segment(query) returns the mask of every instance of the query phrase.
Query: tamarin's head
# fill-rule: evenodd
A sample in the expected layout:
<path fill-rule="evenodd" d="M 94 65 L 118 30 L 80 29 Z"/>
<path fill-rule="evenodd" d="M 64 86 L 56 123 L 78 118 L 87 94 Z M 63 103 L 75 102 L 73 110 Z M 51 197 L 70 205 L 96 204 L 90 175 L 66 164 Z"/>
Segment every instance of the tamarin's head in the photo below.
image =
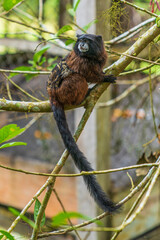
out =
<path fill-rule="evenodd" d="M 103 37 L 99 35 L 89 34 L 84 34 L 80 35 L 77 35 L 77 39 L 76 43 L 74 47 L 75 54 L 81 57 L 92 58 L 96 58 L 103 54 L 104 50 L 104 46 L 102 38 Z"/>

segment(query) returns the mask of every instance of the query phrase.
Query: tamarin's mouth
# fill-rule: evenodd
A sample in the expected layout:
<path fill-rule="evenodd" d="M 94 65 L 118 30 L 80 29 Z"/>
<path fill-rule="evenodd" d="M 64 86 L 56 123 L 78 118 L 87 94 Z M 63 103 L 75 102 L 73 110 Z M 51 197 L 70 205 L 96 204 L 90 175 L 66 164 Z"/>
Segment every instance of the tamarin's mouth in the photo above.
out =
<path fill-rule="evenodd" d="M 87 43 L 81 42 L 83 43 L 79 43 L 78 48 L 80 52 L 87 52 L 89 49 L 89 45 Z"/>

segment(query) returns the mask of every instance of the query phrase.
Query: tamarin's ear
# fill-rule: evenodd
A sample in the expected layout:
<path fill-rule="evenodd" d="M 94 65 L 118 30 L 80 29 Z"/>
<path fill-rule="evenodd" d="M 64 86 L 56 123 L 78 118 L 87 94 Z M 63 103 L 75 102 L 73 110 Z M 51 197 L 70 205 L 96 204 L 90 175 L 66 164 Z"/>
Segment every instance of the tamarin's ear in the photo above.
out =
<path fill-rule="evenodd" d="M 78 40 L 81 36 L 81 34 L 78 34 L 76 36 Z"/>
<path fill-rule="evenodd" d="M 100 35 L 96 35 L 96 40 L 101 41 L 102 41 L 102 36 Z"/>

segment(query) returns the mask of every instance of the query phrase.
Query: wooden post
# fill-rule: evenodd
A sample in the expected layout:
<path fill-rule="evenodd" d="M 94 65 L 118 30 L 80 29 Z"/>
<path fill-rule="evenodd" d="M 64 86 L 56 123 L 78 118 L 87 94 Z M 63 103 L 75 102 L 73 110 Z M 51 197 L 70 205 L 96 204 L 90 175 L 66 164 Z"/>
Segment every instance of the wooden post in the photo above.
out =
<path fill-rule="evenodd" d="M 60 28 L 67 24 L 69 20 L 70 19 L 69 14 L 66 10 L 66 8 L 67 4 L 71 4 L 72 2 L 72 0 L 60 0 L 59 3 L 59 7 L 60 11 L 59 16 L 59 28 Z"/>
<path fill-rule="evenodd" d="M 110 157 L 111 135 L 111 115 L 110 108 L 102 108 L 97 110 L 97 169 L 110 169 L 111 166 L 110 161 Z M 96 25 L 97 27 L 96 32 L 97 34 L 101 34 L 105 40 L 107 40 L 111 39 L 110 28 L 109 24 L 106 25 L 104 19 L 102 21 L 98 21 Z M 109 195 L 110 183 L 110 177 L 109 173 L 104 175 L 100 175 L 98 176 L 98 180 L 103 188 L 107 194 L 108 195 Z M 98 0 L 97 0 L 96 5 L 96 7 L 97 17 L 100 18 L 104 10 L 109 9 L 111 4 L 111 0 L 106 1 L 102 0 L 100 4 L 99 4 Z M 109 87 L 104 93 L 99 100 L 99 102 L 105 102 L 110 99 L 110 88 Z M 99 232 L 98 235 L 98 239 L 101 240 L 101 239 L 106 240 L 111 238 L 111 232 Z M 112 224 L 112 217 L 108 216 L 110 217 L 107 217 L 102 220 L 104 225 L 108 227 L 113 225 Z M 97 211 L 99 215 L 101 212 L 99 209 Z M 109 64 L 109 58 L 108 60 L 107 64 L 108 62 Z"/>
<path fill-rule="evenodd" d="M 107 107 L 107 109 L 95 109 L 92 113 L 88 122 L 78 142 L 80 148 L 84 153 L 95 169 L 110 169 L 110 132 L 111 128 L 110 121 L 110 111 Z M 94 0 L 81 0 L 77 10 L 77 23 L 80 27 L 84 27 L 87 24 L 95 19 L 99 18 L 103 11 L 109 7 L 111 1 L 101 0 L 102 1 Z M 93 217 L 100 213 L 96 206 L 85 187 L 82 178 L 78 178 L 78 191 L 79 211 L 84 214 Z M 108 29 L 102 21 L 99 21 L 96 25 L 92 25 L 88 32 L 89 33 L 98 34 L 102 35 L 105 40 L 109 39 Z M 107 192 L 110 185 L 109 182 L 109 175 L 99 175 L 98 180 L 105 191 Z M 89 240 L 95 240 L 100 239 L 107 240 L 107 233 L 102 233 L 98 234 L 93 232 L 90 235 Z M 83 109 L 75 110 L 75 121 L 76 125 L 77 125 L 82 115 Z M 100 99 L 100 102 L 105 102 L 109 97 L 109 91 L 107 90 Z M 104 225 L 107 225 L 108 223 L 106 219 L 104 219 Z"/>

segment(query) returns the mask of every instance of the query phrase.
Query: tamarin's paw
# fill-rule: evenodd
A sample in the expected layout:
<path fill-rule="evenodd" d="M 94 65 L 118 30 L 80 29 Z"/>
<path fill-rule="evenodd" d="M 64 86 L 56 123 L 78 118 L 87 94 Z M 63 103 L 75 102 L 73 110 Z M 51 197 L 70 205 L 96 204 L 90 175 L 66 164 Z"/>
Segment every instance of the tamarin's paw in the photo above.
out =
<path fill-rule="evenodd" d="M 116 77 L 113 75 L 105 75 L 104 78 L 104 82 L 116 83 Z"/>

